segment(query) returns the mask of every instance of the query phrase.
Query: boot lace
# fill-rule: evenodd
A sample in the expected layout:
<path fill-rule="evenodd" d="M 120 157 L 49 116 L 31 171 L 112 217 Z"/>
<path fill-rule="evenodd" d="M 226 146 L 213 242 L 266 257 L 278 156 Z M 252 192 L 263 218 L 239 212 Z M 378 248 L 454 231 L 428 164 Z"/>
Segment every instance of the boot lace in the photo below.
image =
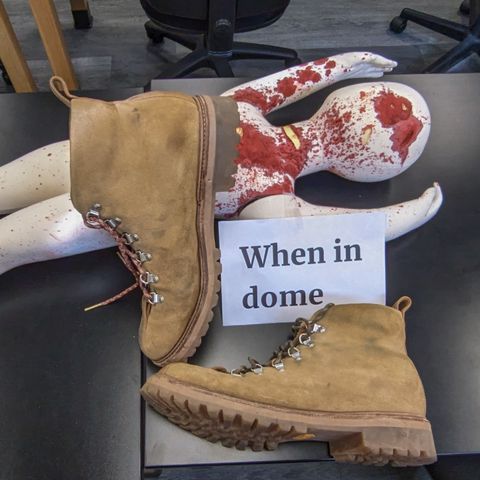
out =
<path fill-rule="evenodd" d="M 242 376 L 250 372 L 257 374 L 262 374 L 265 367 L 272 367 L 282 372 L 285 368 L 283 360 L 287 357 L 291 357 L 297 361 L 302 361 L 301 351 L 298 347 L 303 346 L 311 348 L 315 345 L 312 339 L 312 335 L 326 332 L 326 327 L 316 322 L 321 320 L 327 312 L 334 304 L 330 303 L 316 312 L 310 319 L 299 318 L 293 323 L 290 338 L 275 350 L 269 360 L 265 363 L 261 364 L 252 357 L 248 357 L 250 366 L 242 366 L 229 372 L 225 369 L 219 368 L 216 369 L 237 376 Z"/>
<path fill-rule="evenodd" d="M 102 218 L 100 214 L 101 205 L 96 202 L 88 211 L 85 216 L 85 223 L 87 227 L 106 230 L 116 241 L 118 248 L 117 254 L 124 264 L 136 279 L 135 283 L 128 287 L 118 294 L 106 300 L 86 308 L 85 311 L 89 310 L 112 303 L 139 287 L 142 291 L 143 295 L 151 305 L 155 305 L 164 301 L 164 297 L 156 291 L 152 284 L 158 281 L 158 276 L 143 267 L 144 263 L 151 260 L 152 254 L 139 250 L 133 249 L 133 243 L 139 240 L 138 234 L 117 230 L 122 221 L 119 217 L 111 218 Z"/>

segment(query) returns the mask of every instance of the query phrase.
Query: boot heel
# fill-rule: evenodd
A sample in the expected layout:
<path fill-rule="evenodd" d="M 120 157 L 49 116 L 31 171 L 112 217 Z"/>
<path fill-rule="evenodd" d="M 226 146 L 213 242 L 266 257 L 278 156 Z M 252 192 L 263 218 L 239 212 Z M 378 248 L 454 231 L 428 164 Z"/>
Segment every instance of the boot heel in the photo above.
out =
<path fill-rule="evenodd" d="M 389 463 L 394 466 L 413 466 L 434 463 L 437 457 L 430 425 L 427 421 L 423 428 L 377 427 L 368 428 L 358 433 L 351 434 L 329 442 L 331 455 L 339 462 L 358 463 L 382 466 Z"/>

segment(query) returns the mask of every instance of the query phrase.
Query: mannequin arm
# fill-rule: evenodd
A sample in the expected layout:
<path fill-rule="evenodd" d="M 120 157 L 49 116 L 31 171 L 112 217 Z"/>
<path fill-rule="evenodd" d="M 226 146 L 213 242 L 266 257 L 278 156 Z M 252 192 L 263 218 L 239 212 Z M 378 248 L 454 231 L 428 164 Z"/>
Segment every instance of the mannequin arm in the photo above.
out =
<path fill-rule="evenodd" d="M 232 96 L 236 101 L 248 103 L 260 109 L 263 115 L 290 104 L 338 81 L 353 78 L 377 78 L 383 76 L 384 72 L 390 72 L 398 63 L 375 54 L 364 52 L 351 52 L 314 61 L 287 69 L 282 71 L 235 87 L 222 94 L 222 96 Z"/>
<path fill-rule="evenodd" d="M 243 209 L 239 216 L 240 219 L 252 219 L 327 215 L 374 212 L 383 212 L 387 215 L 386 241 L 392 240 L 405 234 L 421 226 L 435 216 L 443 201 L 442 192 L 439 185 L 435 183 L 433 187 L 428 188 L 419 198 L 399 204 L 375 209 L 351 209 L 313 205 L 293 195 L 279 195 L 262 198 L 253 202 Z"/>

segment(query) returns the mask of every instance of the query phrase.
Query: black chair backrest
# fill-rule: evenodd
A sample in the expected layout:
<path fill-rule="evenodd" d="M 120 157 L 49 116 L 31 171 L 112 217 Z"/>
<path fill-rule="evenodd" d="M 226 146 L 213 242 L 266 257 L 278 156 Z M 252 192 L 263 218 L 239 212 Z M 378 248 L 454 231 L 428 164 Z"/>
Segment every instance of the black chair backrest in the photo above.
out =
<path fill-rule="evenodd" d="M 162 24 L 184 31 L 189 31 L 193 33 L 206 33 L 208 26 L 208 0 L 140 0 L 143 8 L 149 17 L 155 22 Z M 242 32 L 256 29 L 270 24 L 276 21 L 283 13 L 291 0 L 237 0 L 237 5 L 235 29 L 236 32 Z"/>

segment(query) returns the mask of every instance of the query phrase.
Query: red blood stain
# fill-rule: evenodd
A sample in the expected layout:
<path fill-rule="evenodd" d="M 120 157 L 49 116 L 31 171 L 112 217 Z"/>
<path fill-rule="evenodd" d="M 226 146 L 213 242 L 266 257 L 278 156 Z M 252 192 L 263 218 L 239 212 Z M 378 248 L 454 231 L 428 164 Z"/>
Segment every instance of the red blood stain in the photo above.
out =
<path fill-rule="evenodd" d="M 293 95 L 297 89 L 297 86 L 295 85 L 295 81 L 293 78 L 289 77 L 285 77 L 277 82 L 277 88 L 278 92 L 284 96 L 285 98 L 289 97 Z"/>
<path fill-rule="evenodd" d="M 320 59 L 319 59 L 313 62 L 315 65 L 319 65 L 320 66 L 325 64 L 326 62 L 327 64 L 328 58 L 322 58 Z"/>
<path fill-rule="evenodd" d="M 278 94 L 268 95 L 264 93 L 257 91 L 250 87 L 246 87 L 246 88 L 236 91 L 233 96 L 234 99 L 239 102 L 245 102 L 257 107 L 265 114 L 272 110 L 272 109 L 280 104 L 282 100 L 282 96 Z"/>
<path fill-rule="evenodd" d="M 333 60 L 328 61 L 325 65 L 325 68 L 329 69 L 333 69 L 336 65 L 336 62 Z"/>
<path fill-rule="evenodd" d="M 296 75 L 296 79 L 299 83 L 304 85 L 307 81 L 317 82 L 321 79 L 321 75 L 317 72 L 313 70 L 312 66 L 311 65 L 299 71 L 298 71 Z"/>
<path fill-rule="evenodd" d="M 296 178 L 304 167 L 311 144 L 310 140 L 303 135 L 302 129 L 290 126 L 301 141 L 299 150 L 297 150 L 291 140 L 284 133 L 280 138 L 277 145 L 273 138 L 259 131 L 255 126 L 241 122 L 241 127 L 243 131 L 241 140 L 237 146 L 238 156 L 235 160 L 235 163 L 245 168 L 257 167 L 262 169 L 267 176 L 272 175 L 277 172 Z"/>
<path fill-rule="evenodd" d="M 361 101 L 362 100 L 367 96 L 367 93 L 364 91 L 360 91 L 359 93 Z"/>
<path fill-rule="evenodd" d="M 344 114 L 340 114 L 339 110 L 335 102 L 330 108 L 323 113 L 323 117 L 324 123 L 320 137 L 325 153 L 329 155 L 334 147 L 343 144 L 345 141 L 346 125 L 351 119 L 350 111 Z"/>
<path fill-rule="evenodd" d="M 242 208 L 252 201 L 262 197 L 273 195 L 289 193 L 293 193 L 294 189 L 291 180 L 285 176 L 282 181 L 280 181 L 267 187 L 263 190 L 255 189 L 249 189 L 243 192 L 239 199 L 239 207 Z"/>
<path fill-rule="evenodd" d="M 409 146 L 415 141 L 423 127 L 423 124 L 416 117 L 412 116 L 407 119 L 399 122 L 393 128 L 393 132 L 390 138 L 392 142 L 392 149 L 399 153 L 402 163 L 405 161 L 409 150 Z"/>
<path fill-rule="evenodd" d="M 409 100 L 401 96 L 399 96 L 390 91 L 382 91 L 374 100 L 374 107 L 378 117 L 383 127 L 390 127 L 402 120 L 405 120 L 411 116 L 412 110 L 412 105 Z"/>
<path fill-rule="evenodd" d="M 383 127 L 393 127 L 393 132 L 390 138 L 392 142 L 392 150 L 398 152 L 403 163 L 408 155 L 409 147 L 416 139 L 423 127 L 423 123 L 412 114 L 412 105 L 410 101 L 404 97 L 397 95 L 390 91 L 384 91 L 377 96 L 374 100 L 374 105 L 377 116 Z"/>

